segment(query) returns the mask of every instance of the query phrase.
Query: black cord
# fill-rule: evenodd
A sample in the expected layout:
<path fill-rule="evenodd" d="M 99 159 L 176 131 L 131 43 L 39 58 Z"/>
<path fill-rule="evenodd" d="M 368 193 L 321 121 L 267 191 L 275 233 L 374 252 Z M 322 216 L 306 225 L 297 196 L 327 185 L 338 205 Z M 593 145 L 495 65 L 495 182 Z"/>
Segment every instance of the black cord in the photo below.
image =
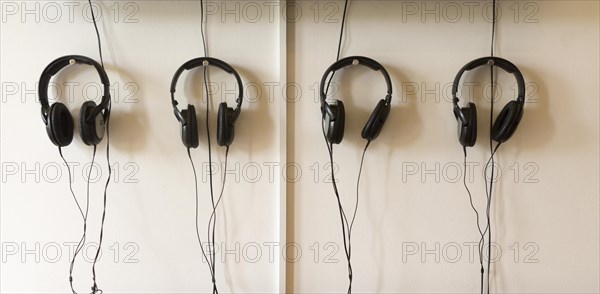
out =
<path fill-rule="evenodd" d="M 204 27 L 205 17 L 204 4 L 203 0 L 200 0 L 201 10 L 201 33 L 203 48 L 205 57 L 208 57 L 208 49 L 207 44 L 205 38 L 205 25 Z"/>
<path fill-rule="evenodd" d="M 60 157 L 64 160 L 63 161 L 67 167 L 68 171 L 69 183 L 69 188 L 75 202 L 80 212 L 83 219 L 84 220 L 86 220 L 86 216 L 85 216 L 81 207 L 75 195 L 72 184 L 72 176 L 71 171 L 69 167 L 68 163 L 63 155 L 62 151 L 62 147 L 59 146 L 58 149 Z"/>
<path fill-rule="evenodd" d="M 222 199 L 224 191 L 226 180 L 228 160 L 229 146 L 226 146 L 224 167 L 223 172 L 222 186 L 220 193 L 210 218 L 209 219 L 207 231 L 212 230 L 213 258 L 213 273 L 214 271 L 214 264 L 216 261 L 215 239 L 216 221 L 216 211 Z M 213 293 L 218 293 L 216 286 L 216 282 L 213 277 Z M 210 226 L 212 222 L 212 227 Z"/>
<path fill-rule="evenodd" d="M 96 32 L 97 40 L 99 48 L 100 59 L 103 70 L 104 68 L 103 57 L 101 45 L 101 40 L 94 12 L 91 0 L 88 0 L 89 6 L 90 4 L 90 9 L 93 21 L 94 27 Z"/>
<path fill-rule="evenodd" d="M 463 166 L 463 183 L 464 187 L 468 194 L 469 198 L 470 205 L 476 216 L 476 222 L 478 231 L 480 235 L 480 239 L 478 248 L 479 254 L 480 271 L 481 277 L 481 285 L 480 283 L 481 293 L 483 294 L 484 280 L 484 271 L 483 258 L 481 248 L 481 240 L 484 240 L 484 233 L 481 228 L 480 223 L 480 216 L 478 210 L 475 208 L 471 192 L 467 184 L 467 149 L 464 145 L 463 148 L 464 159 Z"/>
<path fill-rule="evenodd" d="M 207 234 L 209 234 L 208 241 L 212 246 L 211 257 L 212 279 L 211 279 L 213 286 L 213 294 L 217 294 L 218 290 L 216 280 L 216 253 L 215 240 L 216 216 L 215 212 L 219 202 L 215 203 L 214 197 L 213 178 L 212 155 L 212 147 L 211 143 L 209 122 L 210 96 L 208 85 L 208 77 L 209 73 L 207 67 L 204 67 L 204 81 L 207 101 L 206 106 L 206 125 L 208 149 L 209 165 L 209 181 L 211 201 L 213 210 L 208 226 Z M 205 17 L 204 1 L 200 0 L 201 10 L 201 32 L 203 48 L 205 57 L 208 57 L 208 46 L 205 34 Z M 211 236 L 211 229 L 210 224 L 214 216 L 214 222 L 212 228 L 212 239 Z M 228 152 L 229 148 L 228 146 L 226 152 Z"/>
<path fill-rule="evenodd" d="M 65 158 L 62 152 L 62 147 L 59 146 L 58 149 L 60 156 L 68 169 L 69 188 L 75 202 L 81 214 L 83 221 L 83 231 L 82 236 L 76 247 L 73 257 L 70 264 L 69 275 L 69 282 L 71 287 L 72 293 L 76 293 L 75 289 L 74 291 L 72 272 L 73 274 L 74 265 L 76 257 L 80 251 L 82 246 L 85 242 L 87 229 L 87 209 L 85 214 L 82 208 L 77 199 L 73 189 L 72 180 L 72 175 L 68 163 Z"/>
<path fill-rule="evenodd" d="M 491 93 L 489 129 L 490 133 L 489 146 L 491 155 L 490 156 L 492 168 L 491 173 L 489 189 L 486 212 L 488 233 L 488 249 L 487 272 L 487 293 L 490 293 L 490 279 L 491 257 L 492 228 L 491 227 L 491 206 L 493 189 L 494 171 L 495 167 L 494 162 L 494 157 L 495 153 L 500 146 L 499 142 L 495 149 L 493 146 L 493 141 L 492 137 L 495 93 L 494 65 L 490 65 L 490 69 Z M 492 0 L 492 4 L 493 8 L 492 27 L 490 51 L 490 55 L 494 57 L 495 36 L 497 16 L 497 10 L 496 0 Z M 486 172 L 488 166 L 486 163 Z"/>
<path fill-rule="evenodd" d="M 106 135 L 107 139 L 106 154 L 108 173 L 108 177 L 104 187 L 103 200 L 103 208 L 100 232 L 98 248 L 95 255 L 92 267 L 92 276 L 93 280 L 92 293 L 103 293 L 103 291 L 97 287 L 95 266 L 96 266 L 101 250 L 104 233 L 104 227 L 106 215 L 107 201 L 107 191 L 111 179 L 112 173 L 110 162 L 110 116 L 112 108 L 112 102 L 110 99 L 107 106 L 107 111 L 105 115 Z M 92 17 L 97 40 L 100 62 L 102 69 L 105 70 L 103 59 L 101 40 L 91 0 L 88 0 Z M 94 155 L 96 151 L 96 145 L 94 145 Z"/>
<path fill-rule="evenodd" d="M 349 1 L 347 0 L 345 2 L 342 20 L 341 28 L 340 32 L 340 36 L 338 44 L 338 48 L 336 60 L 339 60 L 341 51 L 342 40 L 344 31 L 345 23 Z"/>
<path fill-rule="evenodd" d="M 489 185 L 487 179 L 485 179 L 485 184 L 487 203 L 486 209 L 487 225 L 484 234 L 487 232 L 488 236 L 488 243 L 487 266 L 487 278 L 488 282 L 487 289 L 488 289 L 487 293 L 489 293 L 489 282 L 491 262 L 491 209 L 492 195 L 494 176 L 494 162 L 493 158 L 502 143 L 498 143 L 491 151 L 491 155 L 486 164 L 484 170 L 484 174 L 488 175 L 486 174 L 491 162 L 492 168 Z M 480 242 L 480 254 L 483 255 L 484 246 L 483 245 L 483 238 Z"/>
<path fill-rule="evenodd" d="M 208 85 L 208 70 L 206 66 L 204 69 L 204 80 L 206 95 L 206 113 L 205 118 L 207 137 L 208 148 L 209 168 L 209 181 L 211 201 L 213 212 L 213 214 L 216 209 L 216 205 L 214 197 L 213 178 L 212 155 L 212 150 L 210 134 L 209 114 L 210 102 L 209 92 Z M 211 257 L 211 263 L 213 275 L 212 279 L 213 287 L 213 293 L 218 293 L 216 285 L 215 265 L 216 261 L 216 254 L 214 245 L 214 227 L 212 233 L 212 239 L 210 233 L 210 221 L 209 223 L 209 230 L 206 232 L 209 234 L 208 238 L 209 242 L 212 246 Z M 216 215 L 215 220 L 216 222 Z"/>
<path fill-rule="evenodd" d="M 349 284 L 347 293 L 351 293 L 351 288 L 353 277 L 353 271 L 351 263 L 350 246 L 349 247 L 350 239 L 347 235 L 350 230 L 348 223 L 347 217 L 344 210 L 342 205 L 340 196 L 335 177 L 334 166 L 333 153 L 333 144 L 330 144 L 330 150 L 329 154 L 330 156 L 331 176 L 335 194 L 338 203 L 338 207 L 340 214 L 341 223 L 342 227 L 343 243 L 347 261 Z"/>
<path fill-rule="evenodd" d="M 492 57 L 494 56 L 495 36 L 496 27 L 497 15 L 497 9 L 496 0 L 493 0 L 492 3 L 493 9 L 492 24 L 491 43 L 491 47 L 490 49 L 491 53 L 490 53 Z"/>
<path fill-rule="evenodd" d="M 345 0 L 345 3 L 343 13 L 342 21 L 340 31 L 338 46 L 336 58 L 336 61 L 339 61 L 341 53 L 342 42 L 344 34 L 345 23 L 349 1 L 350 0 Z M 333 78 L 336 72 L 337 71 L 333 71 L 327 83 L 325 94 L 326 95 L 328 94 L 330 85 Z"/>
<path fill-rule="evenodd" d="M 216 209 L 217 205 L 214 198 L 213 176 L 212 157 L 212 147 L 210 133 L 209 114 L 210 102 L 211 98 L 208 86 L 208 68 L 204 66 L 204 82 L 206 94 L 206 112 L 205 118 L 207 137 L 208 150 L 209 166 L 209 181 L 211 201 L 213 209 L 213 214 Z M 214 294 L 218 293 L 216 282 L 216 273 L 215 275 L 216 267 L 216 250 L 214 241 L 215 237 L 215 229 L 213 225 L 212 232 L 212 239 L 209 235 L 208 239 L 213 248 L 211 252 L 212 268 L 213 278 L 212 276 L 213 290 Z M 206 233 L 210 234 L 210 229 Z M 216 214 L 215 216 L 215 223 L 216 221 Z M 210 227 L 210 221 L 208 226 Z"/>
<path fill-rule="evenodd" d="M 356 191 L 356 201 L 354 213 L 352 219 L 350 226 L 350 231 L 352 230 L 357 211 L 358 207 L 359 199 L 359 187 L 365 156 L 367 150 L 372 140 L 368 140 L 363 150 L 362 157 L 361 155 L 361 160 L 358 174 L 357 178 Z"/>
<path fill-rule="evenodd" d="M 356 200 L 353 215 L 348 232 L 348 258 L 350 261 L 352 252 L 351 241 L 351 236 L 354 222 L 357 214 L 359 203 L 359 195 L 360 181 L 362 173 L 364 161 L 367 149 L 370 146 L 371 140 L 368 140 L 363 150 L 361 158 L 359 170 L 357 178 L 356 189 Z M 353 276 L 353 272 L 351 266 L 349 266 L 350 273 L 349 276 L 350 280 L 349 281 L 349 286 L 348 293 L 351 293 L 352 284 Z"/>
<path fill-rule="evenodd" d="M 74 288 L 73 283 L 73 274 L 74 266 L 76 258 L 83 248 L 87 237 L 87 220 L 89 212 L 90 186 L 90 180 L 92 171 L 94 166 L 96 154 L 96 145 L 93 149 L 93 154 L 90 169 L 88 175 L 86 191 L 86 204 L 85 213 L 82 212 L 83 220 L 83 231 L 82 236 L 74 252 L 73 258 L 72 258 L 69 271 L 69 280 L 72 293 L 77 293 Z M 72 194 L 81 212 L 81 208 L 75 197 L 72 187 L 72 179 L 71 174 L 69 169 L 69 186 Z M 61 157 L 67 166 L 68 169 L 68 165 L 62 153 L 61 147 L 59 147 L 59 152 Z"/>
<path fill-rule="evenodd" d="M 352 282 L 353 278 L 353 272 L 351 262 L 351 256 L 350 235 L 351 228 L 342 205 L 335 178 L 333 154 L 333 145 L 328 142 L 325 132 L 324 126 L 322 125 L 323 136 L 328 150 L 331 168 L 331 175 L 332 183 L 338 204 L 342 229 L 342 233 L 344 249 L 347 261 L 349 284 L 347 294 L 351 293 Z M 345 2 L 338 44 L 336 59 L 337 62 L 340 58 L 346 18 L 349 2 L 349 0 L 346 0 Z M 333 71 L 327 82 L 325 93 L 327 95 L 333 78 L 336 72 Z M 354 216 L 355 216 L 357 206 L 355 206 Z M 353 218 L 352 224 L 354 221 L 354 217 Z M 363 154 L 363 160 L 364 158 L 364 152 Z M 360 171 L 359 173 L 359 179 L 360 177 Z"/>
<path fill-rule="evenodd" d="M 352 281 L 352 269 L 349 252 L 348 248 L 346 235 L 346 231 L 349 230 L 348 223 L 345 212 L 341 203 L 341 201 L 335 178 L 334 168 L 333 151 L 333 144 L 328 143 L 324 127 L 322 124 L 323 137 L 325 141 L 328 151 L 331 168 L 331 175 L 332 183 L 334 191 L 338 205 L 338 209 L 340 214 L 340 218 L 341 224 L 344 249 L 347 262 L 348 269 L 349 275 L 349 280 Z"/>
<path fill-rule="evenodd" d="M 195 223 L 197 239 L 200 246 L 201 251 L 204 258 L 207 261 L 209 269 L 211 276 L 213 275 L 211 263 L 211 260 L 208 259 L 203 247 L 203 243 L 202 243 L 199 231 L 199 227 L 198 223 L 199 217 L 199 208 L 198 183 L 197 174 L 194 162 L 191 155 L 190 148 L 187 148 L 187 151 L 190 162 L 193 170 L 195 187 L 195 219 L 196 219 Z"/>

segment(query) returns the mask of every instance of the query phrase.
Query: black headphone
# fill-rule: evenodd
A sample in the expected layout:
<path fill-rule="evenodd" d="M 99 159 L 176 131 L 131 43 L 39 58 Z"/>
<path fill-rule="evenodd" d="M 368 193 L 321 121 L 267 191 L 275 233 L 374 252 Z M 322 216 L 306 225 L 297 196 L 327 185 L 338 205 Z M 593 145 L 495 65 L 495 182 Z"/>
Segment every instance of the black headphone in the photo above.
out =
<path fill-rule="evenodd" d="M 241 107 L 243 99 L 243 85 L 240 77 L 233 67 L 225 62 L 218 59 L 206 57 L 191 59 L 185 63 L 177 70 L 172 79 L 171 88 L 171 99 L 174 113 L 177 119 L 182 124 L 182 140 L 184 145 L 189 148 L 197 148 L 199 145 L 197 121 L 195 107 L 189 103 L 187 109 L 180 111 L 177 107 L 178 103 L 175 99 L 175 94 L 177 82 L 180 76 L 184 70 L 190 70 L 197 67 L 210 65 L 217 67 L 234 76 L 237 82 L 238 88 L 238 96 L 236 99 L 237 105 L 235 109 L 228 107 L 226 102 L 220 103 L 218 112 L 217 123 L 217 141 L 220 146 L 228 146 L 233 142 L 234 136 L 234 125 L 241 111 Z"/>
<path fill-rule="evenodd" d="M 470 101 L 466 107 L 459 107 L 458 103 L 459 99 L 457 95 L 459 83 L 464 73 L 484 65 L 492 65 L 497 66 L 509 73 L 513 74 L 516 79 L 518 87 L 518 98 L 509 102 L 502 110 L 494 122 L 491 133 L 491 138 L 498 143 L 502 143 L 508 140 L 514 133 L 522 118 L 526 92 L 526 85 L 522 74 L 514 64 L 507 60 L 497 57 L 483 57 L 472 61 L 463 67 L 458 73 L 455 78 L 452 89 L 453 101 L 453 112 L 459 124 L 458 129 L 459 142 L 462 146 L 467 147 L 474 146 L 477 136 L 477 117 L 475 104 Z"/>
<path fill-rule="evenodd" d="M 65 104 L 58 102 L 49 105 L 48 90 L 51 78 L 61 70 L 69 65 L 76 64 L 86 64 L 91 65 L 95 68 L 99 75 L 103 86 L 103 94 L 101 103 L 98 105 L 93 101 L 87 101 L 82 104 L 79 117 L 79 131 L 83 142 L 87 145 L 96 145 L 100 143 L 104 135 L 106 118 L 109 114 L 110 90 L 110 83 L 107 74 L 99 63 L 88 57 L 77 55 L 68 55 L 59 58 L 50 63 L 44 70 L 40 78 L 38 86 L 38 93 L 40 102 L 42 107 L 41 112 L 43 121 L 50 139 L 56 146 L 63 147 L 69 145 L 72 141 L 74 133 L 74 123 L 73 118 Z"/>
<path fill-rule="evenodd" d="M 370 141 L 375 139 L 379 134 L 391 109 L 392 89 L 392 85 L 390 77 L 386 70 L 381 64 L 374 60 L 363 56 L 354 56 L 341 59 L 330 66 L 323 75 L 320 86 L 320 94 L 322 118 L 326 133 L 326 137 L 329 143 L 334 144 L 340 144 L 344 136 L 345 114 L 345 109 L 342 101 L 336 99 L 332 104 L 326 102 L 325 86 L 327 77 L 337 71 L 348 66 L 360 64 L 366 66 L 371 69 L 382 73 L 385 79 L 387 86 L 387 94 L 385 98 L 380 100 L 363 128 L 361 135 L 363 138 Z"/>

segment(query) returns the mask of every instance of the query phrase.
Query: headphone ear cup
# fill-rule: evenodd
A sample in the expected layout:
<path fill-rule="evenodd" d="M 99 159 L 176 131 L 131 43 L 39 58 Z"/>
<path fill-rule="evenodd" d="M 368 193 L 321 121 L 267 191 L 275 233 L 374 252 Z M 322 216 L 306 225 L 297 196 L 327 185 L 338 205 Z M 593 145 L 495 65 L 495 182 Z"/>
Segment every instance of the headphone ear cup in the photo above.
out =
<path fill-rule="evenodd" d="M 466 124 L 463 124 L 459 118 L 458 124 L 459 132 L 458 130 L 460 144 L 465 147 L 470 147 L 474 146 L 477 138 L 477 114 L 476 107 L 474 103 L 469 103 L 467 107 L 461 108 L 461 112 L 462 112 L 467 122 Z"/>
<path fill-rule="evenodd" d="M 184 120 L 184 124 L 182 124 L 182 130 L 181 135 L 183 144 L 188 148 L 197 148 L 199 145 L 198 129 L 197 122 L 196 112 L 194 106 L 188 104 L 188 108 L 181 111 Z"/>
<path fill-rule="evenodd" d="M 521 120 L 523 114 L 522 107 L 518 102 L 513 100 L 508 103 L 502 110 L 499 114 L 494 123 L 492 129 L 492 139 L 497 142 L 501 143 L 507 141 L 515 132 L 517 127 Z"/>
<path fill-rule="evenodd" d="M 364 127 L 361 134 L 362 137 L 370 141 L 375 139 L 379 135 L 386 120 L 388 116 L 390 111 L 390 107 L 386 105 L 386 101 L 382 98 L 378 103 L 375 108 Z"/>
<path fill-rule="evenodd" d="M 345 108 L 343 102 L 337 99 L 335 104 L 327 104 L 324 106 L 329 108 L 329 113 L 327 110 L 323 121 L 326 132 L 326 137 L 328 141 L 333 144 L 338 144 L 342 142 L 344 136 L 345 122 Z"/>
<path fill-rule="evenodd" d="M 46 127 L 47 132 L 50 139 L 55 146 L 63 147 L 67 146 L 71 143 L 73 139 L 74 129 L 74 122 L 72 117 L 69 111 L 65 105 L 57 102 L 51 105 L 48 114 L 48 121 Z"/>
<path fill-rule="evenodd" d="M 79 132 L 83 142 L 87 145 L 91 146 L 99 144 L 103 138 L 105 129 L 103 113 L 99 113 L 91 122 L 87 120 L 89 115 L 97 106 L 94 101 L 85 101 L 80 109 L 79 120 Z"/>
<path fill-rule="evenodd" d="M 217 141 L 220 146 L 229 146 L 233 142 L 234 138 L 234 125 L 232 121 L 234 114 L 233 108 L 228 107 L 226 102 L 222 102 L 219 106 L 217 121 Z"/>

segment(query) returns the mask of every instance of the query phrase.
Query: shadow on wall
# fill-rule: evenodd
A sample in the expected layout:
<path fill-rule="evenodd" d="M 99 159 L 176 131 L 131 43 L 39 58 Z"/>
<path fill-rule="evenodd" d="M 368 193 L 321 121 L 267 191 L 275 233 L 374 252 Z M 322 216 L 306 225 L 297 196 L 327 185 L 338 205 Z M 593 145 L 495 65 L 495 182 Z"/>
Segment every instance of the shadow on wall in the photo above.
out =
<path fill-rule="evenodd" d="M 543 79 L 536 75 L 535 71 L 531 71 L 521 68 L 527 84 L 533 85 L 526 88 L 527 94 L 523 117 L 514 135 L 503 148 L 509 149 L 511 155 L 518 156 L 524 150 L 532 150 L 544 148 L 554 139 L 556 131 L 555 124 L 549 111 L 550 105 L 549 94 Z M 549 72 L 543 73 L 547 76 Z"/>
<path fill-rule="evenodd" d="M 416 96 L 411 98 L 405 96 L 401 91 L 401 87 L 395 87 L 394 92 L 391 111 L 380 135 L 374 142 L 387 146 L 387 151 L 386 158 L 394 158 L 394 153 L 417 140 L 422 135 L 422 119 L 417 108 L 419 104 Z M 385 281 L 383 280 L 385 269 L 387 253 L 385 243 L 386 236 L 385 225 L 385 220 L 388 215 L 387 210 L 383 212 L 375 209 L 368 209 L 367 214 L 372 231 L 375 249 L 372 253 L 378 267 L 376 286 L 375 292 L 381 292 L 384 286 Z M 407 76 L 403 75 L 397 67 L 386 65 L 386 69 L 389 73 L 394 85 L 400 85 L 406 82 L 411 82 Z M 388 160 L 383 168 L 383 174 L 385 175 L 378 180 L 382 183 L 390 183 L 396 181 L 391 170 L 396 163 Z M 384 193 L 384 201 L 386 209 L 391 207 L 393 193 Z M 369 201 L 365 204 L 369 207 Z M 365 177 L 365 182 L 369 181 Z"/>
<path fill-rule="evenodd" d="M 111 135 L 114 140 L 111 140 L 111 146 L 128 154 L 132 154 L 140 151 L 147 146 L 147 141 L 148 131 L 146 127 L 148 125 L 147 110 L 141 107 L 142 99 L 145 99 L 144 88 L 135 80 L 134 76 L 129 73 L 121 67 L 109 65 L 105 65 L 108 75 L 118 75 L 121 81 L 128 81 L 132 84 L 118 84 L 115 86 L 120 87 L 116 93 L 120 93 L 131 88 L 133 91 L 138 90 L 133 98 L 139 100 L 125 101 L 123 95 L 119 95 L 119 97 L 112 97 L 113 105 L 111 113 L 111 120 L 110 125 Z M 129 105 L 125 111 L 123 105 Z"/>
<path fill-rule="evenodd" d="M 275 130 L 273 122 L 269 114 L 268 108 L 269 98 L 275 97 L 267 97 L 263 94 L 267 92 L 264 88 L 248 87 L 250 83 L 261 86 L 261 80 L 248 69 L 232 64 L 240 76 L 244 87 L 244 100 L 242 106 L 242 110 L 235 126 L 235 138 L 232 148 L 239 150 L 248 156 L 250 161 L 252 161 L 252 155 L 262 151 L 267 150 L 272 147 L 272 142 Z M 239 233 L 240 228 L 235 226 L 228 226 L 228 216 L 244 214 L 244 211 L 231 211 L 236 209 L 222 205 L 223 216 L 219 218 L 223 223 L 221 228 L 223 232 L 228 240 L 235 240 Z M 223 265 L 226 283 L 231 287 L 230 292 L 237 292 L 235 286 L 232 270 L 236 269 L 234 265 L 227 263 Z M 251 211 L 256 202 L 255 199 L 244 197 L 248 204 L 245 208 Z M 260 193 L 255 193 L 256 185 L 251 185 L 248 195 L 254 195 L 254 197 L 259 197 Z M 237 284 L 245 284 L 238 277 Z M 228 102 L 228 106 L 231 107 L 233 102 Z M 252 282 L 247 280 L 246 283 Z"/>
<path fill-rule="evenodd" d="M 110 122 L 110 130 L 112 139 L 110 143 L 112 148 L 118 149 L 128 154 L 132 154 L 141 150 L 146 146 L 148 131 L 143 127 L 147 126 L 147 110 L 140 107 L 141 101 L 144 97 L 144 87 L 128 72 L 122 67 L 118 65 L 118 58 L 119 54 L 114 49 L 112 41 L 114 33 L 114 23 L 105 19 L 110 16 L 105 14 L 95 15 L 101 19 L 98 24 L 102 38 L 102 46 L 105 50 L 105 57 L 110 56 L 112 59 L 112 63 L 105 63 L 106 72 L 111 82 L 111 88 L 112 108 Z M 104 11 L 110 9 L 103 1 L 98 1 L 93 4 L 98 5 Z M 131 97 L 131 101 L 127 100 L 123 93 L 129 93 L 129 91 L 135 91 L 135 96 Z M 130 105 L 129 109 L 125 111 L 123 105 Z M 116 79 L 115 76 L 119 77 L 120 83 L 115 83 Z M 95 50 L 93 56 L 98 56 Z M 99 62 L 100 60 L 94 57 Z"/>
<path fill-rule="evenodd" d="M 392 156 L 393 151 L 398 148 L 409 145 L 415 141 L 421 136 L 423 128 L 422 119 L 419 114 L 417 107 L 419 103 L 416 96 L 412 100 L 404 96 L 399 86 L 394 89 L 394 97 L 392 101 L 392 109 L 383 129 L 379 140 L 384 144 L 389 146 L 389 152 L 388 156 Z M 392 80 L 395 85 L 399 85 L 403 83 L 411 82 L 408 77 L 404 75 L 395 67 L 387 66 L 386 68 L 390 74 Z"/>
<path fill-rule="evenodd" d="M 555 138 L 555 125 L 549 112 L 549 98 L 546 85 L 534 72 L 526 69 L 520 68 L 528 85 L 532 85 L 525 90 L 527 94 L 523 117 L 513 137 L 503 144 L 496 156 L 497 163 L 514 161 L 522 152 L 529 153 L 533 150 L 540 149 L 550 145 L 549 142 Z M 518 194 L 513 186 L 507 187 L 501 183 L 494 186 L 494 194 L 492 206 L 495 207 L 492 223 L 496 240 L 505 240 L 507 233 L 529 236 L 533 228 L 527 226 L 526 217 L 531 213 L 531 209 L 519 206 L 515 198 Z M 506 288 L 507 268 L 497 263 L 492 269 L 492 274 L 495 278 L 490 281 L 492 290 L 502 289 Z M 508 229 L 504 224 L 508 211 L 512 221 L 521 224 L 518 229 Z M 502 108 L 502 104 L 494 110 L 496 116 Z"/>
<path fill-rule="evenodd" d="M 261 88 L 251 87 L 245 87 L 244 99 L 242 111 L 236 125 L 236 139 L 240 146 L 239 148 L 245 150 L 250 154 L 254 154 L 254 151 L 268 150 L 272 145 L 275 130 L 274 126 L 274 122 L 269 113 L 268 103 L 278 103 L 283 101 L 277 101 L 278 97 L 269 97 L 267 90 L 262 87 L 262 80 L 247 69 L 236 65 L 235 67 L 242 78 L 242 82 L 246 85 L 252 83 L 256 84 Z"/>

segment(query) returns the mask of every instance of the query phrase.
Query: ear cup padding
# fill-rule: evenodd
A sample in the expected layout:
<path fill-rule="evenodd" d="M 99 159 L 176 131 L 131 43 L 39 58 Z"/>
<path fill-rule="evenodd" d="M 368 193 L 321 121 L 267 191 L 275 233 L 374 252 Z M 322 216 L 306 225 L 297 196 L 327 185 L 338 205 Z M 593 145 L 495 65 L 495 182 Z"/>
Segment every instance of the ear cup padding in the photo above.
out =
<path fill-rule="evenodd" d="M 508 103 L 502 110 L 499 114 L 495 121 L 493 125 L 492 132 L 492 139 L 497 142 L 501 143 L 507 141 L 515 132 L 517 127 L 521 120 L 523 114 L 522 107 L 518 102 L 513 100 Z"/>
<path fill-rule="evenodd" d="M 193 105 L 188 105 L 187 109 L 182 110 L 182 115 L 185 122 L 182 126 L 182 131 L 181 135 L 183 144 L 188 148 L 197 148 L 199 145 L 198 128 L 197 124 L 197 120 L 195 108 Z"/>
<path fill-rule="evenodd" d="M 381 131 L 384 124 L 388 116 L 390 111 L 390 107 L 386 106 L 386 101 L 383 99 L 381 99 L 376 106 L 370 117 L 366 123 L 362 131 L 361 136 L 365 139 L 370 140 L 374 140 L 378 136 Z"/>
<path fill-rule="evenodd" d="M 326 113 L 326 120 L 324 121 L 326 129 L 326 136 L 328 141 L 333 144 L 338 144 L 342 142 L 344 136 L 345 122 L 345 107 L 342 101 L 337 100 L 337 104 L 329 104 L 328 106 L 335 117 L 330 117 L 330 115 Z"/>
<path fill-rule="evenodd" d="M 74 122 L 72 117 L 69 111 L 65 105 L 61 103 L 55 103 L 51 105 L 48 114 L 48 122 L 46 128 L 48 135 L 54 145 L 61 147 L 67 146 L 73 141 L 74 127 Z"/>
<path fill-rule="evenodd" d="M 95 109 L 97 105 L 94 101 L 85 101 L 80 109 L 79 120 L 79 132 L 83 142 L 87 145 L 90 146 L 96 145 L 100 143 L 103 137 L 104 133 L 104 126 L 103 117 L 101 113 L 98 114 L 96 118 L 91 121 L 87 121 L 89 114 Z"/>
<path fill-rule="evenodd" d="M 474 103 L 469 103 L 467 107 L 461 108 L 461 110 L 467 122 L 468 123 L 464 124 L 458 119 L 459 127 L 459 141 L 462 146 L 466 147 L 470 147 L 474 146 L 477 138 L 477 114 L 476 107 Z"/>
<path fill-rule="evenodd" d="M 234 136 L 234 125 L 232 121 L 234 113 L 233 108 L 227 107 L 227 102 L 222 102 L 219 106 L 217 121 L 217 143 L 221 146 L 229 146 L 233 142 Z"/>

